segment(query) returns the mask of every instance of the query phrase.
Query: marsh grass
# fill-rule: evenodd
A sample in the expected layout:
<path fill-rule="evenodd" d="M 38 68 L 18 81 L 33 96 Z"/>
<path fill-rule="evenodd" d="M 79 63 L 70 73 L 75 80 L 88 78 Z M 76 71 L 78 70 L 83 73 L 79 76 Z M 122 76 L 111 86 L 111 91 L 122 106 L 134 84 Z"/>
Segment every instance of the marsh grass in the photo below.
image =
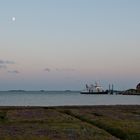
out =
<path fill-rule="evenodd" d="M 41 108 L 43 107 L 37 108 L 25 107 L 12 108 L 0 109 L 0 140 L 119 140 L 117 139 L 126 140 L 140 140 L 140 126 L 139 107 L 136 107 L 134 111 L 132 107 L 122 107 L 124 108 L 116 107 L 96 107 L 91 107 L 63 107 Z"/>
<path fill-rule="evenodd" d="M 98 117 L 103 117 L 103 115 L 99 113 L 95 112 L 92 112 L 91 114 Z"/>
<path fill-rule="evenodd" d="M 7 112 L 3 111 L 1 112 L 0 113 L 0 123 L 3 123 L 7 121 Z"/>
<path fill-rule="evenodd" d="M 13 137 L 9 136 L 4 137 L 0 138 L 0 140 L 53 140 L 51 139 L 46 136 L 37 137 L 31 136 L 17 136 Z"/>
<path fill-rule="evenodd" d="M 92 119 L 87 117 L 88 115 L 85 116 L 85 115 L 79 113 L 79 114 L 74 112 L 74 114 L 72 110 L 64 110 L 63 112 L 76 118 L 84 122 L 86 122 L 106 131 L 112 135 L 123 140 L 140 140 L 140 133 L 134 133 L 134 130 L 130 130 L 131 133 L 129 133 L 128 128 L 127 131 L 126 131 L 124 127 L 122 127 L 125 123 L 126 126 L 130 123 L 128 122 L 127 121 L 126 125 L 124 120 L 118 121 L 116 120 L 106 119 L 106 116 L 105 118 L 97 119 Z M 91 113 L 94 115 L 99 117 L 99 118 L 104 116 L 100 114 L 99 114 L 95 112 L 96 113 Z M 135 124 L 134 125 L 135 127 Z"/>

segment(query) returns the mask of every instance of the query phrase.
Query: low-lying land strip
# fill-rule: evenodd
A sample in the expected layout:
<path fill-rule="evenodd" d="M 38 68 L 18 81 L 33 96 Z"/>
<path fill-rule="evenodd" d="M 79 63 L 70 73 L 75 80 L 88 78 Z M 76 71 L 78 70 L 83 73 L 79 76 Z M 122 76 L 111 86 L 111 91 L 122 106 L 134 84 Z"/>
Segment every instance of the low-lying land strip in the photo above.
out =
<path fill-rule="evenodd" d="M 140 105 L 125 105 L 121 106 L 117 105 L 118 106 L 75 106 L 53 107 L 0 107 L 0 140 L 57 140 L 120 140 L 140 140 Z"/>

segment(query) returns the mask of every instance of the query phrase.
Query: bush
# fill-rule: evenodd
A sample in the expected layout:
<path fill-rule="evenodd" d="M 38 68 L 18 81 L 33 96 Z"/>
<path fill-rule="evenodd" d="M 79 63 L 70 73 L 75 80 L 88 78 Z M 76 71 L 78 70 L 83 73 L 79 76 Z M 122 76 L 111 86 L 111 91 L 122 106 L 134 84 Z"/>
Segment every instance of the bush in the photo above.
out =
<path fill-rule="evenodd" d="M 0 122 L 5 122 L 7 120 L 7 116 L 6 112 L 0 112 Z"/>

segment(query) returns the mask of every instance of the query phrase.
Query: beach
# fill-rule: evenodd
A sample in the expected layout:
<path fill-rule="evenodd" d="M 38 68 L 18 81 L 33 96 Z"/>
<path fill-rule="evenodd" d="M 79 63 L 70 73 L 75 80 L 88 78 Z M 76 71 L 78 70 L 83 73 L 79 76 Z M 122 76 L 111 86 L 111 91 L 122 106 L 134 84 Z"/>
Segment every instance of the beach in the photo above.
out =
<path fill-rule="evenodd" d="M 58 140 L 120 140 L 118 139 L 125 140 L 140 140 L 140 105 L 99 105 L 95 106 L 60 106 L 50 107 L 16 106 L 0 106 L 0 140 Z"/>

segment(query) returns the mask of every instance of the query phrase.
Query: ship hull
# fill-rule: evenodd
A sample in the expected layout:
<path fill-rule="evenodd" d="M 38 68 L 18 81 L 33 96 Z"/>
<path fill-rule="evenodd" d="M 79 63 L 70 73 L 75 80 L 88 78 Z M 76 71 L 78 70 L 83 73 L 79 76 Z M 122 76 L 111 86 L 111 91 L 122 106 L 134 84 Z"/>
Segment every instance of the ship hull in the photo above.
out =
<path fill-rule="evenodd" d="M 90 92 L 82 91 L 79 93 L 84 94 L 108 94 L 108 92 L 107 91 L 99 92 Z"/>

